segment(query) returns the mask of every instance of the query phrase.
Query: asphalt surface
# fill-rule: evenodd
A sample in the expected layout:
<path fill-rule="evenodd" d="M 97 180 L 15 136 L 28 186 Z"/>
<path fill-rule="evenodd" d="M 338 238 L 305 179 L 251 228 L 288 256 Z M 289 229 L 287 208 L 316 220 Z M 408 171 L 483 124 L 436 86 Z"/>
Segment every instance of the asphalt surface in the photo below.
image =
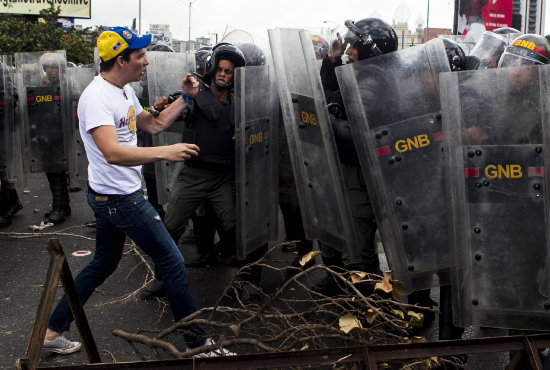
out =
<path fill-rule="evenodd" d="M 84 190 L 70 193 L 72 213 L 64 223 L 39 231 L 31 231 L 29 225 L 39 225 L 50 207 L 51 195 L 45 174 L 29 174 L 26 193 L 18 192 L 24 208 L 13 217 L 11 226 L 0 229 L 0 369 L 11 369 L 15 367 L 16 358 L 25 357 L 50 259 L 46 246 L 47 238 L 58 238 L 74 276 L 92 259 L 92 254 L 72 254 L 78 252 L 94 250 L 95 230 L 84 225 L 94 217 L 85 200 Z M 147 269 L 134 254 L 125 254 L 115 272 L 92 296 L 84 307 L 95 340 L 103 362 L 149 360 L 156 359 L 146 354 L 139 358 L 132 347 L 124 340 L 113 335 L 111 330 L 120 329 L 132 333 L 140 329 L 161 329 L 172 325 L 172 316 L 167 307 L 156 301 L 145 301 L 141 299 L 132 299 L 126 302 L 112 302 L 144 285 Z M 223 265 L 215 267 L 188 267 L 188 278 L 197 307 L 213 306 L 236 272 L 235 268 Z M 505 367 L 509 359 L 508 353 L 469 356 L 468 369 L 493 369 Z M 67 356 L 42 353 L 40 366 L 52 366 L 79 365 L 88 363 L 86 353 L 82 350 Z M 494 329 L 481 329 L 472 327 L 466 329 L 465 338 L 506 335 L 507 331 Z M 275 289 L 281 282 L 280 277 L 263 273 L 261 287 L 265 290 Z M 274 263 L 289 264 L 296 254 L 279 252 L 273 255 Z M 427 340 L 437 340 L 437 328 L 435 324 L 424 332 Z M 66 336 L 72 340 L 80 340 L 76 329 L 73 324 Z M 182 252 L 186 258 L 191 257 L 195 248 L 191 245 L 185 245 Z M 62 289 L 59 285 L 56 302 L 62 294 Z M 432 298 L 438 298 L 438 291 L 433 291 Z M 384 255 L 380 254 L 384 266 Z M 281 231 L 281 241 L 285 237 Z"/>

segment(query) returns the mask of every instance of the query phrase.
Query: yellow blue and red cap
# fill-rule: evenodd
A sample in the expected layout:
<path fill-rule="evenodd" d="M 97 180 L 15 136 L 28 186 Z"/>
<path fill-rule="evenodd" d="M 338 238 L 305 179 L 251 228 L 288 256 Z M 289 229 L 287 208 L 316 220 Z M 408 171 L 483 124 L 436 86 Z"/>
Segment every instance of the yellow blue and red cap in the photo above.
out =
<path fill-rule="evenodd" d="M 117 56 L 126 49 L 133 50 L 145 48 L 150 44 L 152 34 L 143 35 L 139 36 L 128 29 L 123 27 L 112 27 L 101 33 L 97 40 L 97 48 L 99 56 L 103 62 L 110 60 Z"/>

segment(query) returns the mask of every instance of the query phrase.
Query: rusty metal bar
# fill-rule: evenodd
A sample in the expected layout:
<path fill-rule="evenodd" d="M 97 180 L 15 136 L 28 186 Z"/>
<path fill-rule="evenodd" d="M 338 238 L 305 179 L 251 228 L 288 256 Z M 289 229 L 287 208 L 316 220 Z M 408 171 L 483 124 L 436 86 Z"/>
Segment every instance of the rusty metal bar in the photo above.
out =
<path fill-rule="evenodd" d="M 463 340 L 452 340 L 436 342 L 369 346 L 369 357 L 374 357 L 375 361 L 379 362 L 400 359 L 429 357 L 495 352 L 520 351 L 525 350 L 524 336 L 511 336 L 507 337 L 481 338 Z M 545 348 L 550 347 L 550 334 L 532 335 L 531 337 L 535 348 Z"/>
<path fill-rule="evenodd" d="M 30 341 L 26 352 L 26 356 L 29 361 L 23 359 L 17 362 L 17 369 L 29 369 L 29 364 L 33 368 L 37 367 L 40 360 L 40 356 L 47 327 L 47 323 L 49 318 L 55 297 L 60 275 L 65 258 L 64 254 L 54 253 L 50 252 L 52 257 L 50 262 L 42 292 Z"/>
<path fill-rule="evenodd" d="M 90 363 L 100 363 L 102 362 L 92 333 L 90 328 L 82 305 L 79 298 L 78 292 L 76 288 L 70 268 L 65 258 L 63 260 L 61 275 L 61 280 L 67 299 L 70 308 L 72 313 L 88 358 Z M 48 239 L 47 243 L 47 247 L 52 257 L 59 254 L 65 256 L 62 247 L 57 239 Z"/>
<path fill-rule="evenodd" d="M 527 335 L 525 338 L 524 336 L 525 351 L 529 360 L 532 369 L 537 370 L 542 370 L 543 368 L 538 351 L 533 342 Z"/>
<path fill-rule="evenodd" d="M 169 370 L 176 369 L 207 369 L 254 368 L 271 368 L 309 365 L 313 366 L 352 363 L 360 363 L 368 369 L 378 369 L 377 363 L 386 361 L 411 358 L 420 358 L 438 356 L 513 351 L 526 353 L 526 336 L 482 338 L 472 339 L 407 344 L 363 346 L 304 351 L 254 354 L 225 357 L 154 361 L 145 362 L 141 361 L 109 364 L 99 364 L 93 365 L 93 370 L 114 369 L 141 369 L 160 368 Z M 550 334 L 541 334 L 527 337 L 534 352 L 538 356 L 538 349 L 550 347 Z M 62 370 L 84 370 L 89 369 L 90 365 L 47 368 Z"/>
<path fill-rule="evenodd" d="M 519 366 L 525 353 L 523 352 L 525 351 L 515 351 L 507 367 L 506 366 L 506 370 L 513 370 L 518 369 Z"/>
<path fill-rule="evenodd" d="M 147 369 L 154 368 L 166 370 L 205 369 L 216 369 L 223 370 L 239 368 L 286 368 L 291 366 L 326 365 L 352 363 L 360 363 L 364 362 L 364 355 L 365 347 L 351 347 L 347 348 L 337 348 L 318 350 L 271 353 L 249 354 L 242 355 L 208 358 L 187 359 L 154 361 L 145 361 L 103 364 L 73 366 L 38 368 L 42 369 L 75 370 L 83 370 L 93 368 L 94 370 L 121 369 Z"/>

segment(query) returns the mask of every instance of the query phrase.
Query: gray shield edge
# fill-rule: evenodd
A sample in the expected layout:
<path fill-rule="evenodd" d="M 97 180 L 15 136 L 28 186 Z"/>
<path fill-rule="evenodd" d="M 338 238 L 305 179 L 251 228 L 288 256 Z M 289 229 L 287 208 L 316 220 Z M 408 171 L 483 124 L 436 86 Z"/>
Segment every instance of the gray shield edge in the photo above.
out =
<path fill-rule="evenodd" d="M 70 141 L 68 137 L 69 127 L 68 117 L 69 94 L 65 80 L 66 58 L 65 50 L 48 52 L 14 53 L 16 68 L 19 72 L 17 82 L 19 119 L 22 130 L 23 168 L 26 173 L 39 172 L 57 172 L 67 170 L 67 154 L 69 150 Z M 59 85 L 42 87 L 38 86 L 40 79 L 44 74 L 39 63 L 40 57 L 46 53 L 56 54 L 59 61 Z M 29 77 L 24 70 L 24 66 L 30 66 L 30 72 L 36 74 Z"/>
<path fill-rule="evenodd" d="M 0 172 L 2 176 L 11 181 L 15 182 L 17 187 L 22 187 L 26 184 L 23 171 L 20 133 L 20 129 L 16 120 L 15 111 L 15 70 L 13 66 L 13 56 L 3 55 L 0 58 L 0 63 L 2 67 L 0 71 L 2 102 L 2 113 L 0 128 L 0 164 L 2 168 Z"/>
<path fill-rule="evenodd" d="M 181 83 L 186 74 L 195 70 L 195 58 L 193 54 L 187 53 L 173 53 L 165 52 L 151 51 L 146 53 L 150 64 L 147 68 L 148 80 L 149 103 L 151 107 L 156 99 L 161 96 L 166 96 L 178 90 L 181 90 Z M 165 204 L 167 203 L 178 176 L 183 166 L 183 162 L 159 161 L 155 163 L 155 170 L 158 200 L 159 204 Z M 183 121 L 176 121 L 166 130 L 152 137 L 154 146 L 160 146 L 169 145 L 182 142 L 183 130 Z"/>
<path fill-rule="evenodd" d="M 549 159 L 548 149 L 549 95 L 550 71 L 547 66 L 481 70 L 456 74 L 445 73 L 440 76 L 445 142 L 446 179 L 448 190 L 448 204 L 450 227 L 450 244 L 453 262 L 451 268 L 453 291 L 453 323 L 460 326 L 475 325 L 519 329 L 550 330 L 549 297 L 539 291 L 548 277 L 542 274 L 548 259 L 547 245 L 548 241 L 547 190 L 549 184 L 544 170 Z M 521 69 L 534 72 L 530 89 L 514 91 L 506 83 L 507 73 L 521 73 Z M 472 129 L 486 130 L 490 135 L 472 135 Z M 491 171 L 502 166 L 497 176 Z M 515 107 L 504 102 L 519 102 Z M 531 104 L 537 104 L 538 108 L 532 109 Z M 529 97 L 522 101 L 521 94 Z"/>
<path fill-rule="evenodd" d="M 336 73 L 348 116 L 354 141 L 377 221 L 381 239 L 390 267 L 409 291 L 449 284 L 448 232 L 445 200 L 444 177 L 444 166 L 442 153 L 441 118 L 438 90 L 438 73 L 450 70 L 442 40 L 435 39 L 426 44 L 336 68 Z M 405 76 L 411 76 L 410 86 L 429 86 L 407 96 L 402 85 Z M 409 139 L 425 143 L 401 152 L 397 149 L 399 143 L 409 143 Z M 408 99 L 400 104 L 399 94 Z M 421 80 L 422 71 L 426 74 Z"/>
<path fill-rule="evenodd" d="M 89 67 L 69 67 L 66 71 L 66 79 L 68 83 L 70 93 L 69 110 L 69 126 L 68 137 L 70 141 L 69 148 L 69 154 L 67 160 L 69 178 L 71 187 L 85 188 L 88 179 L 87 172 L 88 162 L 83 142 L 80 135 L 79 126 L 79 122 L 77 114 L 77 107 L 80 96 L 84 90 L 96 75 L 95 68 Z"/>
<path fill-rule="evenodd" d="M 235 158 L 236 165 L 235 171 L 237 229 L 237 241 L 236 258 L 245 259 L 248 254 L 277 238 L 278 224 L 278 172 L 279 104 L 273 67 L 265 65 L 242 68 L 237 68 L 235 76 Z"/>
<path fill-rule="evenodd" d="M 305 234 L 308 239 L 316 239 L 338 250 L 347 250 L 352 260 L 356 258 L 353 246 L 357 242 L 353 228 L 353 223 L 335 143 L 334 135 L 330 126 L 327 109 L 310 33 L 294 29 L 270 29 L 268 32 L 277 80 L 278 92 L 290 151 L 290 155 Z"/>

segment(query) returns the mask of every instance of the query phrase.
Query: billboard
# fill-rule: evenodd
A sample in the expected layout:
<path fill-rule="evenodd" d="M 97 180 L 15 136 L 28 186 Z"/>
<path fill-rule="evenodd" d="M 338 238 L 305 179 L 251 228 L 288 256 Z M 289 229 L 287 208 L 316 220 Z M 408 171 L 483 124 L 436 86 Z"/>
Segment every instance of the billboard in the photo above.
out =
<path fill-rule="evenodd" d="M 149 32 L 152 34 L 152 39 L 151 44 L 156 44 L 160 43 L 172 46 L 172 33 L 168 30 L 170 30 L 169 24 L 150 24 Z"/>
<path fill-rule="evenodd" d="M 53 2 L 54 6 L 60 8 L 60 17 L 73 18 L 91 18 L 91 0 L 0 0 L 0 14 L 39 15 L 40 11 L 46 8 L 49 8 L 51 3 Z"/>
<path fill-rule="evenodd" d="M 480 35 L 483 31 L 487 30 L 491 31 L 497 28 L 504 27 L 512 27 L 513 0 L 459 0 L 458 17 L 458 25 L 457 29 L 458 33 L 464 35 L 469 33 L 473 35 Z"/>

